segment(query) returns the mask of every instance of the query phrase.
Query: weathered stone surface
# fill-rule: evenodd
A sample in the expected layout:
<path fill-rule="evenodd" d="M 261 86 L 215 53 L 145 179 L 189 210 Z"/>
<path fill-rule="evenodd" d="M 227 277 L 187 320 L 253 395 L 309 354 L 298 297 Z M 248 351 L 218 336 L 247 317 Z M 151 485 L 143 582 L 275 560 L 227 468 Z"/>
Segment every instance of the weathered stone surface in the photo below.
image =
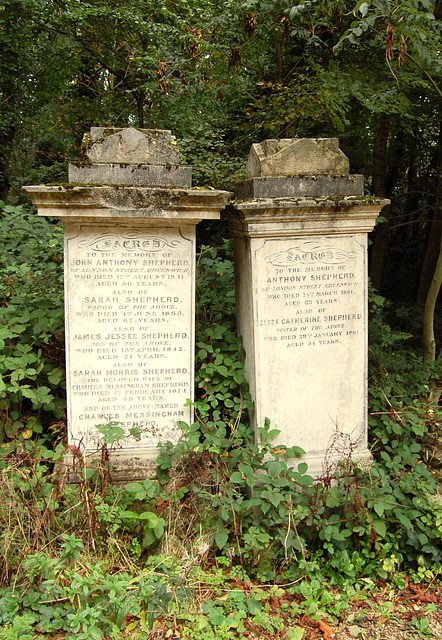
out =
<path fill-rule="evenodd" d="M 261 143 L 252 145 L 246 168 L 246 178 L 274 176 L 324 175 L 349 175 L 349 160 L 339 148 L 339 140 L 334 138 L 310 139 L 298 138 L 300 139 L 283 139 L 267 140 Z"/>
<path fill-rule="evenodd" d="M 142 218 L 145 225 L 158 225 L 161 218 L 168 227 L 188 220 L 196 224 L 203 219 L 218 219 L 220 210 L 224 208 L 231 194 L 230 192 L 214 190 L 145 187 L 104 185 L 98 186 L 73 184 L 61 186 L 40 186 L 24 187 L 23 190 L 28 193 L 38 208 L 39 214 L 58 218 L 65 221 L 77 219 L 90 224 L 98 220 L 109 219 L 123 219 Z"/>
<path fill-rule="evenodd" d="M 89 165 L 82 163 L 69 163 L 69 182 L 80 184 L 138 185 L 143 186 L 167 186 L 190 187 L 192 183 L 192 171 L 191 167 L 171 165 L 163 165 L 96 163 Z"/>
<path fill-rule="evenodd" d="M 337 140 L 271 140 L 251 148 L 248 170 L 249 179 L 239 186 L 229 220 L 234 239 L 238 331 L 242 334 L 245 351 L 245 369 L 254 403 L 252 422 L 259 440 L 259 429 L 268 417 L 272 427 L 281 431 L 277 444 L 300 447 L 306 452 L 301 458 L 288 461 L 296 467 L 301 462 L 308 463 L 308 473 L 314 477 L 332 476 L 338 463 L 349 459 L 366 463 L 370 458 L 367 443 L 367 234 L 373 227 L 380 210 L 388 201 L 363 197 L 363 176 L 348 176 L 348 161 L 339 149 Z"/>
<path fill-rule="evenodd" d="M 118 225 L 121 219 L 114 223 L 93 225 L 65 222 L 65 251 L 67 272 L 65 291 L 67 388 L 70 443 L 92 452 L 101 446 L 101 438 L 95 427 L 100 424 L 118 423 L 128 433 L 133 426 L 141 430 L 139 439 L 127 437 L 122 444 L 124 450 L 143 451 L 154 456 L 159 441 L 177 441 L 182 433 L 176 422 L 192 420 L 192 408 L 184 406 L 193 393 L 193 342 L 195 225 L 145 227 L 138 220 L 127 226 Z"/>
<path fill-rule="evenodd" d="M 245 200 L 265 198 L 283 198 L 288 197 L 295 198 L 309 196 L 317 198 L 322 197 L 361 196 L 364 192 L 364 181 L 362 175 L 335 176 L 325 175 L 315 176 L 277 177 L 261 177 L 249 179 L 238 184 L 235 190 L 235 197 L 239 200 Z"/>
<path fill-rule="evenodd" d="M 267 417 L 273 427 L 280 430 L 279 443 L 303 448 L 306 453 L 300 460 L 290 460 L 291 465 L 307 461 L 310 476 L 318 477 L 335 469 L 337 462 L 350 458 L 364 462 L 370 459 L 367 446 L 367 288 L 366 255 L 367 232 L 371 230 L 382 204 L 350 198 L 339 205 L 332 202 L 297 200 L 276 202 L 271 199 L 236 203 L 230 224 L 234 237 L 238 330 L 242 336 L 246 354 L 245 367 L 255 408 L 252 420 L 257 433 Z"/>
<path fill-rule="evenodd" d="M 168 440 L 176 443 L 182 433 L 178 422 L 192 422 L 192 409 L 188 402 L 193 397 L 194 367 L 194 315 L 196 226 L 201 219 L 217 219 L 231 194 L 223 191 L 190 189 L 190 168 L 177 166 L 177 149 L 170 132 L 93 128 L 88 139 L 89 162 L 71 166 L 71 185 L 26 187 L 40 214 L 58 218 L 64 222 L 65 313 L 66 339 L 68 442 L 86 451 L 93 465 L 94 452 L 103 444 L 96 426 L 113 424 L 122 428 L 126 436 L 112 455 L 114 480 L 126 481 L 154 474 L 158 443 Z M 133 426 L 140 430 L 138 439 L 129 433 Z M 110 184 L 90 185 L 99 180 Z"/>
<path fill-rule="evenodd" d="M 91 162 L 108 163 L 170 164 L 179 165 L 179 150 L 174 136 L 167 130 L 144 130 L 132 128 L 119 129 L 119 128 L 92 127 L 90 133 L 84 136 L 82 149 L 85 159 Z"/>
<path fill-rule="evenodd" d="M 269 417 L 272 427 L 280 430 L 279 442 L 291 446 L 299 446 L 305 450 L 310 475 L 316 476 L 321 474 L 327 453 L 332 461 L 352 453 L 361 458 L 368 457 L 366 445 L 366 385 L 367 347 L 365 326 L 367 321 L 366 296 L 364 289 L 365 246 L 363 237 L 333 237 L 310 236 L 302 238 L 251 238 L 248 257 L 243 255 L 243 267 L 252 271 L 250 289 L 256 292 L 252 305 L 253 318 L 241 318 L 239 324 L 246 352 L 246 370 L 255 380 L 254 396 L 257 427 Z M 335 433 L 339 434 L 339 450 L 334 450 L 332 444 Z M 250 328 L 253 323 L 254 344 L 250 350 Z"/>

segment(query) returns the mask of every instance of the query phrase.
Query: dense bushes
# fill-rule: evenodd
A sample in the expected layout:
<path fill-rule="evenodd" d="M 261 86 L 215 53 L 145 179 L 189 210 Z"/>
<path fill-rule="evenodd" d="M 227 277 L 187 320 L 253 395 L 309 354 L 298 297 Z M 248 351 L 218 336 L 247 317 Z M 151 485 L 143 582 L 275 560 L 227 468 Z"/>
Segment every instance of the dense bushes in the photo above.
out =
<path fill-rule="evenodd" d="M 18 207 L 2 207 L 1 229 L 6 247 L 1 259 L 1 292 L 2 444 L 0 450 L 0 538 L 1 560 L 0 623 L 6 623 L 0 640 L 8 640 L 18 629 L 8 626 L 22 612 L 21 633 L 64 631 L 70 638 L 118 637 L 119 630 L 138 624 L 148 629 L 157 617 L 171 609 L 184 620 L 191 617 L 186 604 L 196 596 L 193 587 L 204 563 L 218 567 L 210 579 L 222 581 L 222 566 L 258 581 L 294 583 L 291 595 L 302 594 L 309 607 L 322 601 L 321 581 L 351 586 L 361 577 L 372 586 L 379 578 L 403 584 L 405 571 L 418 580 L 439 577 L 442 558 L 442 511 L 439 474 L 431 465 L 431 440 L 439 428 L 440 412 L 428 404 L 429 376 L 421 357 L 408 348 L 408 334 L 395 332 L 383 319 L 383 299 L 371 294 L 370 401 L 370 439 L 374 461 L 367 473 L 353 465 L 348 455 L 338 473 L 314 485 L 304 463 L 289 469 L 286 460 L 303 452 L 296 447 L 286 448 L 269 422 L 261 426 L 262 445 L 254 444 L 246 413 L 251 403 L 243 371 L 241 344 L 235 333 L 232 259 L 228 241 L 218 248 L 202 247 L 198 260 L 198 278 L 195 424 L 182 426 L 184 435 L 176 446 L 165 442 L 158 457 L 158 479 L 112 486 L 112 445 L 119 432 L 102 426 L 106 441 L 99 464 L 87 466 L 82 459 L 76 459 L 78 485 L 69 484 L 60 424 L 63 416 L 61 230 Z M 239 629 L 246 614 L 261 615 L 261 603 L 254 598 L 238 599 L 235 620 Z M 204 606 L 210 630 L 233 619 L 210 599 Z"/>
<path fill-rule="evenodd" d="M 63 279 L 63 248 L 62 229 L 35 215 L 22 207 L 6 206 L 0 202 L 0 232 L 3 242 L 0 263 L 0 442 L 18 435 L 31 437 L 32 433 L 47 434 L 52 429 L 52 439 L 57 428 L 56 423 L 63 419 L 64 399 Z"/>

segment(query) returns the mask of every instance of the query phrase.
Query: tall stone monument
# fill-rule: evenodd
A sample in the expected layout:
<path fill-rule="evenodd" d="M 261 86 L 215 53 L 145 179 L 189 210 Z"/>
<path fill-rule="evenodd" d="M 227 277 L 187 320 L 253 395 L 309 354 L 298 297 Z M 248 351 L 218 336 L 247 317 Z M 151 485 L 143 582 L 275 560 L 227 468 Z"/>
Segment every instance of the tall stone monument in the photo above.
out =
<path fill-rule="evenodd" d="M 369 460 L 367 445 L 367 235 L 381 209 L 388 201 L 364 197 L 362 175 L 349 175 L 349 161 L 340 150 L 337 139 L 287 139 L 271 140 L 252 145 L 246 170 L 246 180 L 238 186 L 230 224 L 234 237 L 238 330 L 242 334 L 246 355 L 245 366 L 255 406 L 253 421 L 256 428 L 264 425 L 265 418 L 269 418 L 272 427 L 280 430 L 279 442 L 288 446 L 299 446 L 306 452 L 301 461 L 308 463 L 308 474 L 317 477 L 329 472 L 335 463 L 351 454 L 353 461 Z M 300 460 L 289 461 L 296 466 Z"/>
<path fill-rule="evenodd" d="M 83 162 L 69 165 L 69 184 L 62 186 L 36 186 L 24 188 L 38 207 L 39 215 L 59 218 L 64 223 L 64 242 L 68 439 L 70 444 L 92 453 L 101 445 L 96 425 L 116 423 L 128 432 L 131 427 L 139 427 L 141 439 L 127 438 L 113 456 L 118 480 L 131 479 L 151 474 L 159 441 L 177 441 L 181 434 L 177 421 L 192 422 L 192 410 L 187 401 L 193 398 L 194 362 L 195 229 L 201 219 L 217 219 L 230 194 L 225 191 L 191 189 L 191 167 L 180 166 L 177 142 L 169 131 L 105 128 L 95 127 L 83 139 Z"/>

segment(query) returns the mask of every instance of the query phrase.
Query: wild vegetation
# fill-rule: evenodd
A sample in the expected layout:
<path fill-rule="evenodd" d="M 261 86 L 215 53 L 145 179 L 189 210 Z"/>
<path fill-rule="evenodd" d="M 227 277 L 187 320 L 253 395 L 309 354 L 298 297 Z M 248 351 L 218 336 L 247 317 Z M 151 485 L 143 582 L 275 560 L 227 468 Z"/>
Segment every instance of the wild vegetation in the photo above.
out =
<path fill-rule="evenodd" d="M 261 426 L 262 445 L 254 444 L 247 416 L 250 400 L 243 372 L 240 341 L 235 332 L 233 265 L 228 240 L 215 247 L 202 247 L 198 255 L 197 355 L 195 423 L 182 426 L 184 436 L 176 446 L 165 442 L 158 455 L 157 478 L 116 487 L 112 482 L 112 453 L 122 436 L 117 424 L 100 425 L 103 442 L 100 459 L 94 465 L 74 455 L 78 484 L 70 484 L 63 421 L 62 246 L 59 226 L 37 219 L 26 208 L 9 205 L 2 208 L 3 237 L 0 365 L 2 369 L 0 475 L 1 584 L 0 588 L 0 639 L 47 637 L 88 639 L 134 637 L 230 638 L 245 637 L 328 638 L 339 622 L 361 629 L 377 595 L 386 589 L 419 607 L 402 609 L 410 633 L 431 635 L 431 616 L 437 609 L 442 561 L 442 511 L 440 476 L 432 456 L 440 434 L 440 411 L 429 400 L 432 372 L 424 367 L 423 358 L 410 347 L 410 334 L 393 330 L 386 321 L 386 300 L 371 293 L 370 402 L 371 451 L 375 460 L 367 473 L 351 462 L 352 445 L 338 431 L 330 449 L 340 449 L 344 461 L 339 469 L 324 464 L 322 483 L 313 483 L 305 463 L 289 469 L 285 460 L 302 451 L 286 448 L 269 422 Z M 394 613 L 381 601 L 376 614 L 387 619 Z"/>
<path fill-rule="evenodd" d="M 433 620 L 440 608 L 442 514 L 440 471 L 441 414 L 437 404 L 441 375 L 436 362 L 440 331 L 436 302 L 440 286 L 442 121 L 440 41 L 442 9 L 439 0 L 305 1 L 295 4 L 286 0 L 166 1 L 134 0 L 4 0 L 0 2 L 0 264 L 0 585 L 0 640 L 41 638 L 209 638 L 329 638 L 340 623 L 362 635 L 369 620 L 406 625 L 405 638 L 419 638 L 436 633 Z M 61 226 L 36 217 L 20 190 L 23 184 L 66 182 L 68 159 L 77 159 L 82 135 L 93 125 L 169 128 L 179 139 L 184 164 L 192 164 L 194 184 L 232 189 L 241 177 L 250 143 L 273 137 L 338 137 L 355 173 L 365 174 L 367 192 L 391 199 L 372 237 L 371 257 L 369 408 L 370 443 L 374 461 L 368 473 L 352 465 L 351 444 L 337 431 L 333 446 L 342 452 L 343 465 L 338 469 L 325 465 L 322 483 L 313 484 L 304 465 L 287 468 L 288 451 L 270 424 L 261 425 L 262 446 L 254 444 L 246 415 L 251 402 L 243 374 L 241 345 L 236 333 L 230 244 L 207 227 L 199 254 L 195 424 L 182 426 L 183 438 L 175 447 L 165 442 L 158 458 L 157 479 L 116 487 L 112 482 L 112 451 L 119 446 L 119 425 L 102 425 L 102 459 L 94 466 L 74 457 L 79 482 L 71 485 L 66 460 Z"/>

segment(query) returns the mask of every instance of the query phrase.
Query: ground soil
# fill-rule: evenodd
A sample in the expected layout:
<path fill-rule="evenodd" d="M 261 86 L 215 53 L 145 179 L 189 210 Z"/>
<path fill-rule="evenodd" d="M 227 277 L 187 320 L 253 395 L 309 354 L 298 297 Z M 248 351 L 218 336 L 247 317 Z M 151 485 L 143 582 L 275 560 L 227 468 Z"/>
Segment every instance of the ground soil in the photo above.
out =
<path fill-rule="evenodd" d="M 285 620 L 286 626 L 275 635 L 257 628 L 251 619 L 245 622 L 246 632 L 237 637 L 246 640 L 288 640 L 296 629 L 299 640 L 421 640 L 425 639 L 442 640 L 442 586 L 438 584 L 409 584 L 407 580 L 403 590 L 398 590 L 386 585 L 377 589 L 365 599 L 352 601 L 340 620 L 330 617 L 317 620 L 304 616 L 296 620 Z M 179 622 L 173 630 L 159 619 L 154 628 L 145 640 L 181 640 Z"/>
<path fill-rule="evenodd" d="M 403 591 L 392 591 L 386 587 L 369 601 L 363 602 L 346 613 L 347 620 L 339 623 L 334 629 L 330 637 L 334 640 L 349 640 L 357 638 L 361 640 L 412 640 L 424 638 L 434 638 L 438 640 L 442 640 L 442 590 L 440 586 L 430 585 L 407 585 Z M 428 604 L 433 605 L 430 609 L 435 607 L 434 611 L 428 612 Z M 328 640 L 327 635 L 321 636 Z M 429 620 L 427 627 L 425 620 Z"/>

